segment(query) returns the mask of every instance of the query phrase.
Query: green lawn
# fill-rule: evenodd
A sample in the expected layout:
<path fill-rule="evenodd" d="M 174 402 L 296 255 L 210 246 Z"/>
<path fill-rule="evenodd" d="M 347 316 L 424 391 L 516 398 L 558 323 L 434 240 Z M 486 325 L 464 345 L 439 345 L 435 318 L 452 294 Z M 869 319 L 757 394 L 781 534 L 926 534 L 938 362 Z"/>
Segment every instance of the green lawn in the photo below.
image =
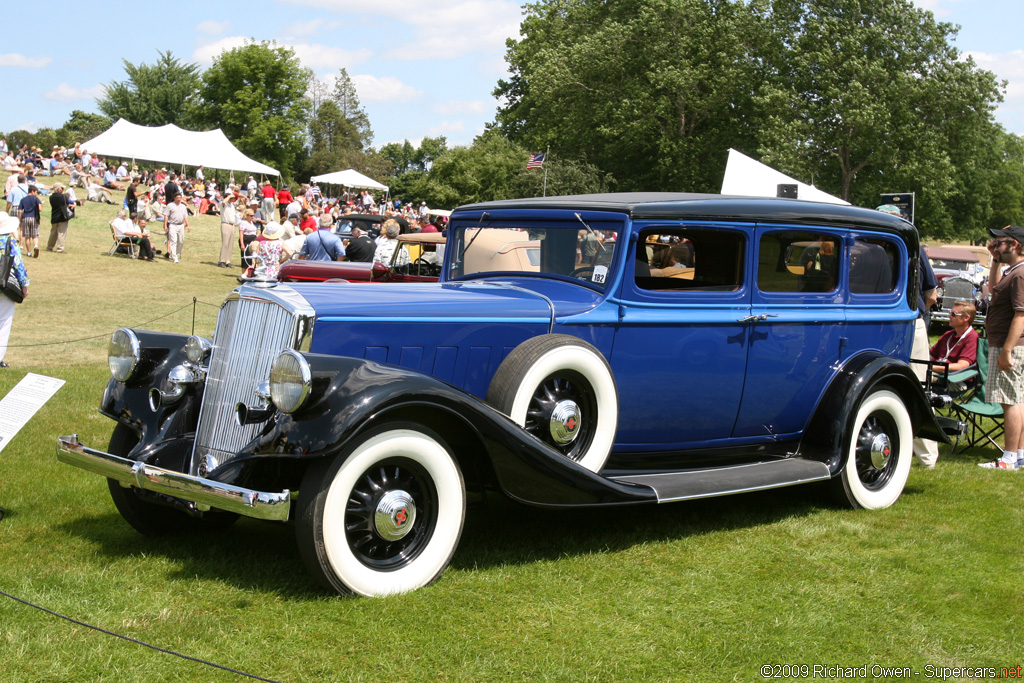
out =
<path fill-rule="evenodd" d="M 187 241 L 182 265 L 106 257 L 112 208 L 90 203 L 72 223 L 67 254 L 30 259 L 31 297 L 16 313 L 8 370 L 0 371 L 0 396 L 30 371 L 60 377 L 68 382 L 0 454 L 0 590 L 121 634 L 275 680 L 402 681 L 758 681 L 762 664 L 913 667 L 924 676 L 925 666 L 1015 666 L 1022 663 L 1024 584 L 1024 473 L 983 471 L 974 464 L 997 454 L 993 448 L 950 457 L 946 449 L 935 471 L 912 470 L 905 494 L 893 508 L 875 513 L 835 508 L 819 488 L 805 487 L 703 501 L 616 510 L 552 512 L 499 503 L 472 511 L 452 565 L 436 584 L 408 595 L 382 599 L 345 599 L 320 592 L 306 575 L 289 528 L 244 519 L 227 533 L 165 539 L 144 539 L 118 517 L 101 478 L 56 462 L 55 436 L 77 431 L 86 444 L 105 445 L 113 423 L 95 411 L 106 376 L 105 345 L 111 329 L 161 318 L 151 328 L 187 333 L 192 329 L 192 299 L 198 298 L 196 330 L 209 335 L 218 302 L 234 285 L 237 271 L 215 268 L 220 230 L 215 218 L 201 218 Z M 79 627 L 0 596 L 0 681 L 228 681 L 242 678 Z"/>

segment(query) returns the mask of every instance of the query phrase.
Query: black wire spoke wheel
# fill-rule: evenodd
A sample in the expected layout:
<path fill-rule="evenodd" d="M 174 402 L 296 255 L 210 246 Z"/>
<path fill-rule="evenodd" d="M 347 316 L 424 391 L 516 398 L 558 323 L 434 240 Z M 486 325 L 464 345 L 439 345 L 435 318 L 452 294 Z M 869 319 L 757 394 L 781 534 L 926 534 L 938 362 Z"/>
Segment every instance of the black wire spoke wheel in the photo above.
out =
<path fill-rule="evenodd" d="M 879 490 L 885 487 L 891 479 L 899 458 L 899 443 L 897 437 L 897 428 L 895 422 L 889 413 L 879 411 L 870 414 L 863 424 L 857 438 L 855 457 L 858 474 L 865 488 L 869 490 Z"/>
<path fill-rule="evenodd" d="M 353 488 L 345 511 L 345 530 L 351 550 L 359 561 L 377 570 L 388 571 L 402 566 L 416 558 L 432 537 L 438 514 L 437 492 L 429 478 L 417 462 L 396 457 L 364 472 Z"/>
<path fill-rule="evenodd" d="M 913 457 L 913 425 L 902 396 L 888 387 L 878 387 L 867 394 L 861 402 L 848 428 L 850 432 L 844 437 L 846 454 L 842 468 L 832 482 L 832 488 L 838 501 L 856 509 L 882 509 L 894 504 L 902 493 L 908 477 Z"/>
<path fill-rule="evenodd" d="M 577 461 L 585 453 L 593 438 L 595 424 L 598 417 L 598 408 L 594 391 L 589 382 L 579 373 L 566 371 L 548 376 L 538 385 L 528 404 L 525 429 L 572 459 Z"/>

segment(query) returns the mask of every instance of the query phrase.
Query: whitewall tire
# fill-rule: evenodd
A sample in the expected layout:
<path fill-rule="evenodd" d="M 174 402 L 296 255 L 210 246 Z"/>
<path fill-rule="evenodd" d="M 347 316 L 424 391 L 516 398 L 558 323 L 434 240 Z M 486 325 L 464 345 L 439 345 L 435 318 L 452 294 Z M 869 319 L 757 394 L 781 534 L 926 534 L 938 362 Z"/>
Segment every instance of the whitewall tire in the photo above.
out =
<path fill-rule="evenodd" d="M 840 475 L 835 481 L 837 491 L 852 508 L 879 509 L 888 507 L 895 503 L 902 493 L 908 477 L 913 457 L 913 433 L 911 420 L 902 398 L 889 389 L 880 389 L 871 392 L 861 403 L 851 429 L 845 440 L 847 461 Z"/>
<path fill-rule="evenodd" d="M 408 592 L 434 582 L 446 568 L 458 544 L 464 521 L 466 497 L 462 475 L 451 453 L 440 437 L 419 425 L 395 424 L 369 432 L 354 448 L 331 461 L 315 463 L 305 475 L 300 492 L 296 529 L 300 551 L 309 570 L 320 583 L 340 593 L 374 597 Z"/>

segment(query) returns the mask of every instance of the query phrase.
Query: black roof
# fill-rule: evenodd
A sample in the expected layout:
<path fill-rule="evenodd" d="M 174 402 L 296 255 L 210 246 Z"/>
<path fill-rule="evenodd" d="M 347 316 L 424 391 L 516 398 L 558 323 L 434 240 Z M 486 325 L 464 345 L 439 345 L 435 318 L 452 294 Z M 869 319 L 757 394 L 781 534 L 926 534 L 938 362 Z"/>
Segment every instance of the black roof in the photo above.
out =
<path fill-rule="evenodd" d="M 452 218 L 458 218 L 460 213 L 470 213 L 475 221 L 479 211 L 535 210 L 609 211 L 628 214 L 632 219 L 663 219 L 667 218 L 757 220 L 762 222 L 852 226 L 866 227 L 902 235 L 913 248 L 917 246 L 916 228 L 904 219 L 871 209 L 793 199 L 668 192 L 635 192 L 574 195 L 502 200 L 464 205 L 454 210 Z"/>

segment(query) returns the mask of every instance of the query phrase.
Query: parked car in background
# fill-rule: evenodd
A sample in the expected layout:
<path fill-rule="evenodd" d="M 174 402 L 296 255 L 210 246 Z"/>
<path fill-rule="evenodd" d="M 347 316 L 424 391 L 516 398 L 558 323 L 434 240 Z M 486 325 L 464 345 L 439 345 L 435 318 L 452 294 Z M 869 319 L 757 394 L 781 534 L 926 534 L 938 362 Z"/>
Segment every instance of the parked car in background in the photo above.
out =
<path fill-rule="evenodd" d="M 145 535 L 229 525 L 237 515 L 294 523 L 300 553 L 313 578 L 332 591 L 375 596 L 415 590 L 439 578 L 457 548 L 470 501 L 501 495 L 524 504 L 555 508 L 652 504 L 821 482 L 846 506 L 871 509 L 889 507 L 900 498 L 912 464 L 914 435 L 944 441 L 956 423 L 933 416 L 931 401 L 908 364 L 917 310 L 918 235 L 911 223 L 876 211 L 795 200 L 661 193 L 624 193 L 500 201 L 463 206 L 452 213 L 439 282 L 242 284 L 223 304 L 212 339 L 122 328 L 111 339 L 108 361 L 112 373 L 99 407 L 116 425 L 105 451 L 61 436 L 58 455 L 64 461 L 107 477 L 114 504 L 127 522 Z"/>
<path fill-rule="evenodd" d="M 938 282 L 939 297 L 931 312 L 931 320 L 933 324 L 947 324 L 954 304 L 958 301 L 967 301 L 974 304 L 978 312 L 974 324 L 979 326 L 984 324 L 985 318 L 984 312 L 987 308 L 987 299 L 984 295 L 982 285 L 987 275 L 987 269 L 982 267 L 979 254 L 973 249 L 955 246 L 927 247 L 926 251 Z"/>
<path fill-rule="evenodd" d="M 434 282 L 439 279 L 443 258 L 445 239 L 441 233 L 414 233 L 399 235 L 399 247 L 395 250 L 389 263 L 374 262 L 290 260 L 282 265 L 278 277 L 280 282 L 321 282 L 330 281 L 363 282 Z M 408 263 L 398 264 L 403 248 L 408 256 Z"/>

